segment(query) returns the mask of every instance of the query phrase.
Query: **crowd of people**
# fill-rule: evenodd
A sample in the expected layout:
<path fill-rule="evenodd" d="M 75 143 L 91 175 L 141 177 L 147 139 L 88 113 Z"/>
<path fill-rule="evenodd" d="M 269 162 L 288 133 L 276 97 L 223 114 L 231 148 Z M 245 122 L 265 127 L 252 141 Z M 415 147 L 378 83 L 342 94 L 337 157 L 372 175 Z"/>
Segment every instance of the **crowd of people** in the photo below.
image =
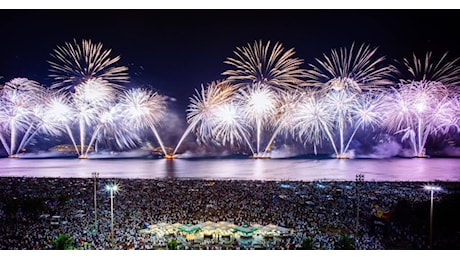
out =
<path fill-rule="evenodd" d="M 345 234 L 353 241 L 355 248 L 364 250 L 389 249 L 401 239 L 409 243 L 408 248 L 426 248 L 428 241 L 428 223 L 414 232 L 407 227 L 395 225 L 390 219 L 381 220 L 387 232 L 380 232 L 374 228 L 376 207 L 390 211 L 402 199 L 412 202 L 429 201 L 430 195 L 419 182 L 362 182 L 319 180 L 310 182 L 298 181 L 288 181 L 175 179 L 118 179 L 98 178 L 73 178 L 0 177 L 0 249 L 20 250 L 51 249 L 57 236 L 61 234 L 70 234 L 74 248 L 82 249 L 167 249 L 167 241 L 174 238 L 139 232 L 148 225 L 163 222 L 170 223 L 195 224 L 208 221 L 216 222 L 225 221 L 241 226 L 256 224 L 265 225 L 272 224 L 291 229 L 291 235 L 282 240 L 264 243 L 264 250 L 304 249 L 306 240 L 311 241 L 311 249 L 337 249 Z M 181 245 L 185 249 L 255 249 L 249 244 L 233 244 L 229 246 L 207 241 L 197 247 Z M 113 196 L 113 241 L 111 234 L 111 198 L 105 187 L 116 182 L 120 188 Z M 93 214 L 96 197 L 97 215 Z M 54 224 L 52 216 L 59 216 Z"/>

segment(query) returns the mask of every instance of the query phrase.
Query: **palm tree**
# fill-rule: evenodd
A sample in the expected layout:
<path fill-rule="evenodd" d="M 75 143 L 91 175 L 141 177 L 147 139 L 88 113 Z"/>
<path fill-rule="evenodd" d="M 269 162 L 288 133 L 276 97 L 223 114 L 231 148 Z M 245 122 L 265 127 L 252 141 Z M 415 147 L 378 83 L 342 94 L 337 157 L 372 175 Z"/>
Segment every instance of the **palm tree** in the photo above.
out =
<path fill-rule="evenodd" d="M 179 243 L 175 240 L 171 240 L 167 242 L 167 246 L 169 250 L 176 250 L 177 248 L 177 244 Z"/>
<path fill-rule="evenodd" d="M 60 234 L 53 242 L 53 250 L 70 250 L 74 249 L 72 236 L 71 238 L 70 235 L 66 234 Z"/>
<path fill-rule="evenodd" d="M 309 238 L 305 238 L 302 243 L 301 248 L 303 250 L 312 250 L 313 248 L 313 243 L 312 239 L 308 237 Z"/>
<path fill-rule="evenodd" d="M 356 249 L 354 240 L 347 235 L 342 235 L 341 238 L 336 247 L 336 249 L 341 250 L 352 250 Z"/>

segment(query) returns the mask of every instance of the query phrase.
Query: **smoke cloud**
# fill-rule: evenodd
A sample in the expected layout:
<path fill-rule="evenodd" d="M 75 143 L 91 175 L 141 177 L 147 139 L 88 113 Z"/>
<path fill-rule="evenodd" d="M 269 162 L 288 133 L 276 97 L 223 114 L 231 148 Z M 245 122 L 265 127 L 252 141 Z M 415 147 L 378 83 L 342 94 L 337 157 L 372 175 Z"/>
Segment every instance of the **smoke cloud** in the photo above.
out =
<path fill-rule="evenodd" d="M 394 138 L 384 138 L 384 140 L 382 140 L 378 143 L 372 147 L 372 152 L 369 153 L 356 155 L 357 158 L 367 158 L 378 159 L 389 158 L 400 155 L 403 152 L 401 144 L 397 142 Z M 413 153 L 413 151 L 411 155 L 412 157 Z"/>

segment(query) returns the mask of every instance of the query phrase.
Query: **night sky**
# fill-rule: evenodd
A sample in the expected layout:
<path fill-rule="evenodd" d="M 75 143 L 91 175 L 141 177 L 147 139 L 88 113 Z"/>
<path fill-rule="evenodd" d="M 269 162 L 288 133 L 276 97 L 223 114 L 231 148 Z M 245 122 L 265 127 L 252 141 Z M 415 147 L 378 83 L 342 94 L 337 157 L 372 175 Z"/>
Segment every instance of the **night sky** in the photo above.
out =
<path fill-rule="evenodd" d="M 457 39 L 460 30 L 458 26 L 459 10 L 420 9 L 416 10 L 374 9 L 269 9 L 263 10 L 245 9 L 160 9 L 93 9 L 89 10 L 79 9 L 46 10 L 42 9 L 2 9 L 0 13 L 1 20 L 0 77 L 0 84 L 17 77 L 27 77 L 48 86 L 52 82 L 48 75 L 49 66 L 47 62 L 53 49 L 75 39 L 81 43 L 81 39 L 90 39 L 94 42 L 102 42 L 105 49 L 112 49 L 112 56 L 121 55 L 120 65 L 128 65 L 131 81 L 126 87 L 149 87 L 177 100 L 177 109 L 184 112 L 195 89 L 214 80 L 223 79 L 220 73 L 232 67 L 223 63 L 227 57 L 234 57 L 233 52 L 237 48 L 258 40 L 282 43 L 286 50 L 292 48 L 296 49 L 296 57 L 304 60 L 304 68 L 324 53 L 329 54 L 331 48 L 350 47 L 352 42 L 369 44 L 379 48 L 379 55 L 385 55 L 389 60 L 412 56 L 413 51 L 422 58 L 426 51 L 432 51 L 439 56 L 448 50 L 451 58 L 460 56 L 460 49 Z"/>

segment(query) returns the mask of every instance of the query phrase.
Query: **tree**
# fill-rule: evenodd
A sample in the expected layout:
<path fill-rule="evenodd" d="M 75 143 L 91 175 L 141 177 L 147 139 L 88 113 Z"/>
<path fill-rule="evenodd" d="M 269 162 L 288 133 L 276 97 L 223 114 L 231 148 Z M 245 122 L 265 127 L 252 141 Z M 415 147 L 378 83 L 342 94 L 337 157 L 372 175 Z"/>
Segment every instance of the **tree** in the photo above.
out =
<path fill-rule="evenodd" d="M 301 248 L 303 250 L 312 250 L 313 248 L 313 243 L 312 239 L 308 237 L 309 238 L 305 238 L 302 243 Z"/>
<path fill-rule="evenodd" d="M 177 244 L 178 244 L 176 240 L 171 240 L 167 242 L 167 246 L 169 250 L 176 250 L 177 248 Z"/>
<path fill-rule="evenodd" d="M 73 239 L 67 234 L 60 234 L 53 242 L 53 250 L 69 250 L 74 249 L 73 244 Z"/>
<path fill-rule="evenodd" d="M 352 239 L 347 235 L 342 235 L 341 238 L 336 247 L 336 249 L 341 250 L 352 250 L 356 249 L 355 247 L 355 243 L 353 239 Z"/>

